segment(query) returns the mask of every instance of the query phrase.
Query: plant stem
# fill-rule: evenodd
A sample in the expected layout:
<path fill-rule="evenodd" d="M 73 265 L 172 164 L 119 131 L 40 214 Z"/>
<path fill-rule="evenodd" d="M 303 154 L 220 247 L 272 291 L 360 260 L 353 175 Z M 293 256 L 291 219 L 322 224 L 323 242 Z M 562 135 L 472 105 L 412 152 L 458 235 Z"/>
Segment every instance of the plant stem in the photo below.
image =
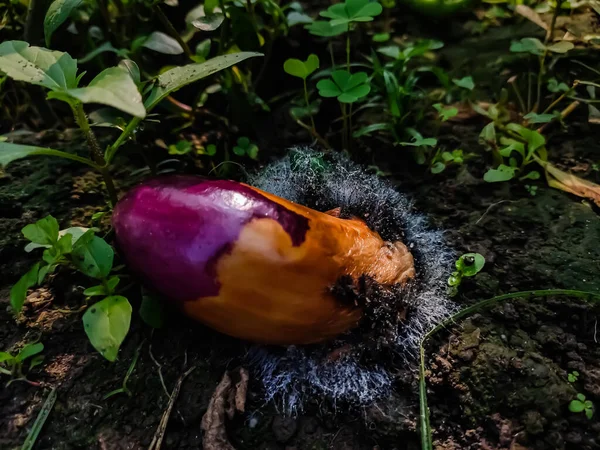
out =
<path fill-rule="evenodd" d="M 104 180 L 108 192 L 111 205 L 114 206 L 118 199 L 117 192 L 112 178 L 108 170 L 106 161 L 102 151 L 94 133 L 90 126 L 81 102 L 76 103 L 71 103 L 71 105 L 76 122 L 84 134 L 90 150 L 92 160 L 98 165 L 98 169 Z"/>
<path fill-rule="evenodd" d="M 343 149 L 347 150 L 348 148 L 348 117 L 346 111 L 346 104 L 340 102 L 341 109 L 343 118 L 342 142 L 342 145 Z"/>
<path fill-rule="evenodd" d="M 348 28 L 348 31 L 346 35 L 346 61 L 347 71 L 350 72 L 350 28 Z"/>
<path fill-rule="evenodd" d="M 560 114 L 560 120 L 562 120 L 572 113 L 580 104 L 580 102 L 578 101 L 574 101 L 566 107 Z M 555 121 L 553 120 L 554 121 L 550 122 L 544 124 L 536 130 L 539 133 L 543 133 L 548 126 Z"/>
<path fill-rule="evenodd" d="M 570 89 L 566 91 L 547 107 L 542 113 L 543 114 L 549 113 L 552 109 L 566 97 L 572 93 L 575 89 L 579 83 L 579 82 L 580 81 L 576 80 Z"/>
<path fill-rule="evenodd" d="M 107 165 L 111 163 L 118 149 L 123 145 L 139 124 L 143 120 L 137 117 L 133 117 L 122 132 L 121 134 L 113 144 L 109 146 L 106 152 L 106 159 Z"/>
<path fill-rule="evenodd" d="M 328 44 L 328 47 L 331 60 L 332 68 L 332 70 L 336 70 L 335 57 L 334 59 L 333 46 L 331 39 Z"/>
<path fill-rule="evenodd" d="M 313 135 L 317 134 L 314 120 L 310 106 L 307 87 L 306 78 L 303 78 L 304 96 L 308 114 L 309 114 L 310 119 L 312 128 Z"/>
<path fill-rule="evenodd" d="M 541 95 L 543 76 L 545 73 L 545 62 L 548 52 L 547 46 L 554 34 L 554 31 L 557 19 L 560 10 L 560 6 L 558 2 L 554 10 L 550 27 L 546 35 L 544 42 L 545 49 L 540 59 L 540 67 L 538 72 L 537 85 L 537 99 L 533 109 L 534 112 L 537 112 L 540 106 L 541 102 Z"/>
<path fill-rule="evenodd" d="M 160 7 L 159 4 L 155 4 L 153 7 L 154 12 L 156 13 L 160 21 L 166 29 L 171 36 L 179 43 L 187 57 L 193 60 L 193 54 L 187 44 L 182 38 L 166 15 L 164 13 Z"/>
<path fill-rule="evenodd" d="M 311 133 L 316 140 L 325 148 L 329 150 L 331 149 L 331 147 L 327 141 L 320 135 L 308 125 L 298 119 L 296 119 L 296 123 L 303 128 Z"/>
<path fill-rule="evenodd" d="M 520 108 L 521 106 L 521 111 L 525 113 L 527 111 L 525 105 L 524 101 L 521 95 L 520 91 L 518 87 L 515 78 L 515 80 L 510 83 L 516 95 L 519 102 Z"/>

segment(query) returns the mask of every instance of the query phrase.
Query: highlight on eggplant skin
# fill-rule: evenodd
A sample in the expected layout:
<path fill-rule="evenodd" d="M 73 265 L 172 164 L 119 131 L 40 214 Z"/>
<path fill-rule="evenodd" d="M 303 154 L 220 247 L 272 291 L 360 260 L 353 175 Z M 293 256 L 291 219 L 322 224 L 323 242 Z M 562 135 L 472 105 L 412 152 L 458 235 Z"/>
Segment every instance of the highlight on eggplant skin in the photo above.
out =
<path fill-rule="evenodd" d="M 342 301 L 333 294 L 332 288 L 342 277 L 357 280 L 364 276 L 383 286 L 403 285 L 415 276 L 413 257 L 402 241 L 386 242 L 363 221 L 357 218 L 340 219 L 335 211 L 319 212 L 241 183 L 223 180 L 211 180 L 193 176 L 175 175 L 150 180 L 132 189 L 115 207 L 113 221 L 117 242 L 130 268 L 148 284 L 166 297 L 177 302 L 186 314 L 223 333 L 260 343 L 287 345 L 315 343 L 331 339 L 355 327 L 363 315 L 361 306 Z"/>

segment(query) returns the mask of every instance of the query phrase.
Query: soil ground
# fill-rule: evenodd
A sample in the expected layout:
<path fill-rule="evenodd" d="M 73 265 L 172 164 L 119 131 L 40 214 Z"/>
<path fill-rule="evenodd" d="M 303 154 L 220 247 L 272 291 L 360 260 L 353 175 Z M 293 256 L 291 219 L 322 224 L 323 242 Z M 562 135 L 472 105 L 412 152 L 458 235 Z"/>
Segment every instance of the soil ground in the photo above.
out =
<path fill-rule="evenodd" d="M 202 448 L 200 420 L 223 372 L 237 367 L 246 345 L 190 322 L 172 310 L 167 312 L 164 328 L 152 332 L 136 315 L 117 362 L 111 364 L 93 351 L 83 331 L 80 316 L 77 312 L 87 280 L 59 271 L 48 284 L 31 292 L 22 318 L 16 323 L 8 308 L 9 288 L 37 257 L 24 252 L 20 228 L 50 213 L 57 218 L 62 226 L 89 226 L 91 215 L 103 208 L 102 187 L 96 174 L 69 163 L 46 159 L 33 159 L 15 163 L 0 182 L 0 350 L 40 338 L 45 346 L 45 361 L 28 375 L 39 387 L 18 381 L 0 390 L 0 449 L 19 448 L 51 387 L 58 387 L 58 399 L 38 440 L 36 449 L 147 449 L 168 402 L 168 392 L 187 367 L 196 367 L 185 381 L 168 426 L 163 448 L 180 450 Z M 599 307 L 566 297 L 532 301 L 515 300 L 473 315 L 438 336 L 427 346 L 429 399 L 435 444 L 437 449 L 600 449 L 600 411 L 590 419 L 568 411 L 569 401 L 580 392 L 600 408 L 600 350 L 598 330 Z M 521 183 L 483 183 L 484 161 L 470 163 L 433 177 L 394 150 L 395 154 L 375 152 L 377 163 L 391 173 L 399 188 L 414 198 L 416 208 L 429 217 L 434 226 L 445 231 L 449 245 L 459 253 L 470 251 L 485 255 L 485 270 L 462 284 L 456 300 L 462 307 L 502 293 L 534 289 L 563 288 L 600 292 L 600 218 L 591 204 L 535 181 L 537 195 L 531 195 Z M 228 434 L 235 449 L 288 449 L 400 450 L 419 449 L 417 363 L 398 365 L 393 395 L 366 409 L 346 409 L 315 403 L 299 418 L 286 417 L 261 401 L 260 385 L 251 382 L 246 414 L 229 424 Z M 552 140 L 551 160 L 563 168 L 578 168 L 578 174 L 598 182 L 598 173 L 591 168 L 600 153 L 596 129 L 573 125 L 569 134 Z M 466 151 L 482 152 L 477 143 L 478 125 L 460 124 L 446 130 L 441 140 L 460 144 Z M 64 148 L 72 137 L 55 132 L 31 137 L 36 142 Z M 108 393 L 120 387 L 136 351 L 140 357 L 127 385 L 132 395 L 120 394 L 105 398 Z M 306 137 L 302 134 L 264 140 L 259 147 L 278 149 Z M 123 187 L 132 182 L 125 166 L 116 180 Z M 577 369 L 581 378 L 570 384 L 566 375 Z M 273 129 L 274 122 L 264 122 L 264 129 Z M 140 298 L 133 289 L 129 298 Z"/>

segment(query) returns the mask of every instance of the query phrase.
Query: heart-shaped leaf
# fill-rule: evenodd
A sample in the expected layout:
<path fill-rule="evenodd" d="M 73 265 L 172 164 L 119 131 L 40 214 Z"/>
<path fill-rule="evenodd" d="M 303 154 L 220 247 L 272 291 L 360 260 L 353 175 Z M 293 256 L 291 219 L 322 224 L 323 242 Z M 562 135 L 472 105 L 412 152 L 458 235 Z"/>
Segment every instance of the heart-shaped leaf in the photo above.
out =
<path fill-rule="evenodd" d="M 68 96 L 76 99 L 83 103 L 98 103 L 113 107 L 137 117 L 144 118 L 147 113 L 142 102 L 142 98 L 133 79 L 132 79 L 128 70 L 122 67 L 113 67 L 104 70 L 93 79 L 87 87 L 66 90 Z M 56 97 L 56 94 L 50 93 L 49 98 Z M 63 93 L 59 93 L 62 99 Z"/>
<path fill-rule="evenodd" d="M 98 351 L 108 360 L 112 362 L 116 360 L 118 351 L 129 330 L 131 318 L 132 308 L 127 298 L 120 296 L 110 296 L 90 307 L 83 316 L 83 322 L 85 331 L 92 345 Z"/>
<path fill-rule="evenodd" d="M 546 48 L 544 44 L 540 40 L 536 38 L 522 38 L 521 40 L 512 42 L 510 48 L 510 52 L 523 53 L 528 53 L 539 56 L 543 54 Z"/>
<path fill-rule="evenodd" d="M 338 70 L 331 73 L 331 79 L 325 79 L 321 80 L 317 83 L 317 87 L 321 96 L 326 97 L 336 97 L 342 103 L 353 103 L 365 96 L 370 92 L 370 86 L 368 83 L 368 75 L 364 72 L 359 72 L 355 74 L 351 74 L 347 71 L 343 70 Z"/>
<path fill-rule="evenodd" d="M 305 28 L 313 35 L 323 37 L 333 37 L 338 36 L 348 31 L 348 23 L 333 26 L 330 21 L 315 21 L 305 26 Z"/>
<path fill-rule="evenodd" d="M 55 91 L 67 90 L 77 86 L 76 76 L 77 68 L 77 63 L 71 56 L 66 53 L 54 51 L 39 47 L 30 47 L 28 43 L 23 41 L 7 41 L 0 44 L 0 71 L 15 80 L 42 86 Z"/>
<path fill-rule="evenodd" d="M 319 68 L 319 60 L 318 56 L 314 54 L 310 54 L 305 62 L 300 60 L 292 58 L 285 61 L 284 66 L 284 71 L 289 74 L 293 76 L 305 79 L 312 74 L 315 70 Z"/>
<path fill-rule="evenodd" d="M 191 64 L 174 68 L 169 70 L 158 76 L 148 97 L 144 102 L 147 111 L 149 111 L 170 94 L 187 85 L 211 75 L 219 71 L 234 65 L 252 57 L 263 56 L 261 53 L 251 52 L 241 52 L 231 54 L 221 55 L 199 64 Z"/>
<path fill-rule="evenodd" d="M 45 41 L 47 46 L 50 46 L 51 39 L 52 35 L 70 15 L 72 11 L 82 3 L 82 0 L 54 0 L 47 10 L 44 22 L 44 27 Z"/>

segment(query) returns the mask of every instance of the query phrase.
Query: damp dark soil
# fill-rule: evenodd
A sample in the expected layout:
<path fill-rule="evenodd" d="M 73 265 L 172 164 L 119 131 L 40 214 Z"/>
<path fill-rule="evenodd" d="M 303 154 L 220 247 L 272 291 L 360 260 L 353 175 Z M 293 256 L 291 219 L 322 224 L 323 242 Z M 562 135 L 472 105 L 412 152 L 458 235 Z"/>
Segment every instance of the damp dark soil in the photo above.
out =
<path fill-rule="evenodd" d="M 79 308 L 86 279 L 73 278 L 72 273 L 58 272 L 47 285 L 30 292 L 23 316 L 16 322 L 8 309 L 8 289 L 32 263 L 36 255 L 25 253 L 19 229 L 51 212 L 63 226 L 89 226 L 91 215 L 103 208 L 102 187 L 97 175 L 67 163 L 40 159 L 17 162 L 0 180 L 1 278 L 0 349 L 5 350 L 39 338 L 45 345 L 45 361 L 27 376 L 39 386 L 17 381 L 0 389 L 0 449 L 20 448 L 50 388 L 57 387 L 58 399 L 39 438 L 37 449 L 141 449 L 149 446 L 177 379 L 188 367 L 196 367 L 184 383 L 169 423 L 163 449 L 196 449 L 202 447 L 201 420 L 213 392 L 224 372 L 236 368 L 247 346 L 190 322 L 174 311 L 167 311 L 164 328 L 152 331 L 136 316 L 116 363 L 108 363 L 90 347 L 82 328 Z M 514 300 L 470 317 L 433 339 L 427 350 L 429 401 L 435 446 L 440 449 L 600 449 L 600 412 L 590 419 L 567 408 L 578 392 L 600 407 L 600 346 L 597 339 L 600 308 L 566 296 L 541 300 Z M 479 252 L 486 257 L 485 269 L 474 278 L 465 280 L 455 301 L 463 307 L 501 293 L 535 289 L 564 288 L 600 292 L 600 219 L 589 203 L 539 183 L 535 196 L 516 183 L 484 184 L 478 166 L 466 166 L 420 182 L 427 172 L 417 173 L 405 162 L 387 160 L 399 188 L 414 197 L 416 208 L 429 217 L 433 226 L 445 231 L 448 242 L 457 252 Z M 368 408 L 351 409 L 314 402 L 301 417 L 286 417 L 262 401 L 261 387 L 251 379 L 246 413 L 229 424 L 228 435 L 236 449 L 417 449 L 418 390 L 416 363 L 398 363 L 393 395 Z M 600 149 L 594 139 L 572 137 L 556 144 L 556 162 L 587 167 L 590 156 Z M 120 387 L 136 351 L 140 357 L 127 384 L 130 394 L 105 395 Z M 455 127 L 453 134 L 468 143 L 478 127 Z M 568 373 L 579 372 L 577 382 L 568 382 Z M 120 186 L 128 184 L 122 176 Z"/>

